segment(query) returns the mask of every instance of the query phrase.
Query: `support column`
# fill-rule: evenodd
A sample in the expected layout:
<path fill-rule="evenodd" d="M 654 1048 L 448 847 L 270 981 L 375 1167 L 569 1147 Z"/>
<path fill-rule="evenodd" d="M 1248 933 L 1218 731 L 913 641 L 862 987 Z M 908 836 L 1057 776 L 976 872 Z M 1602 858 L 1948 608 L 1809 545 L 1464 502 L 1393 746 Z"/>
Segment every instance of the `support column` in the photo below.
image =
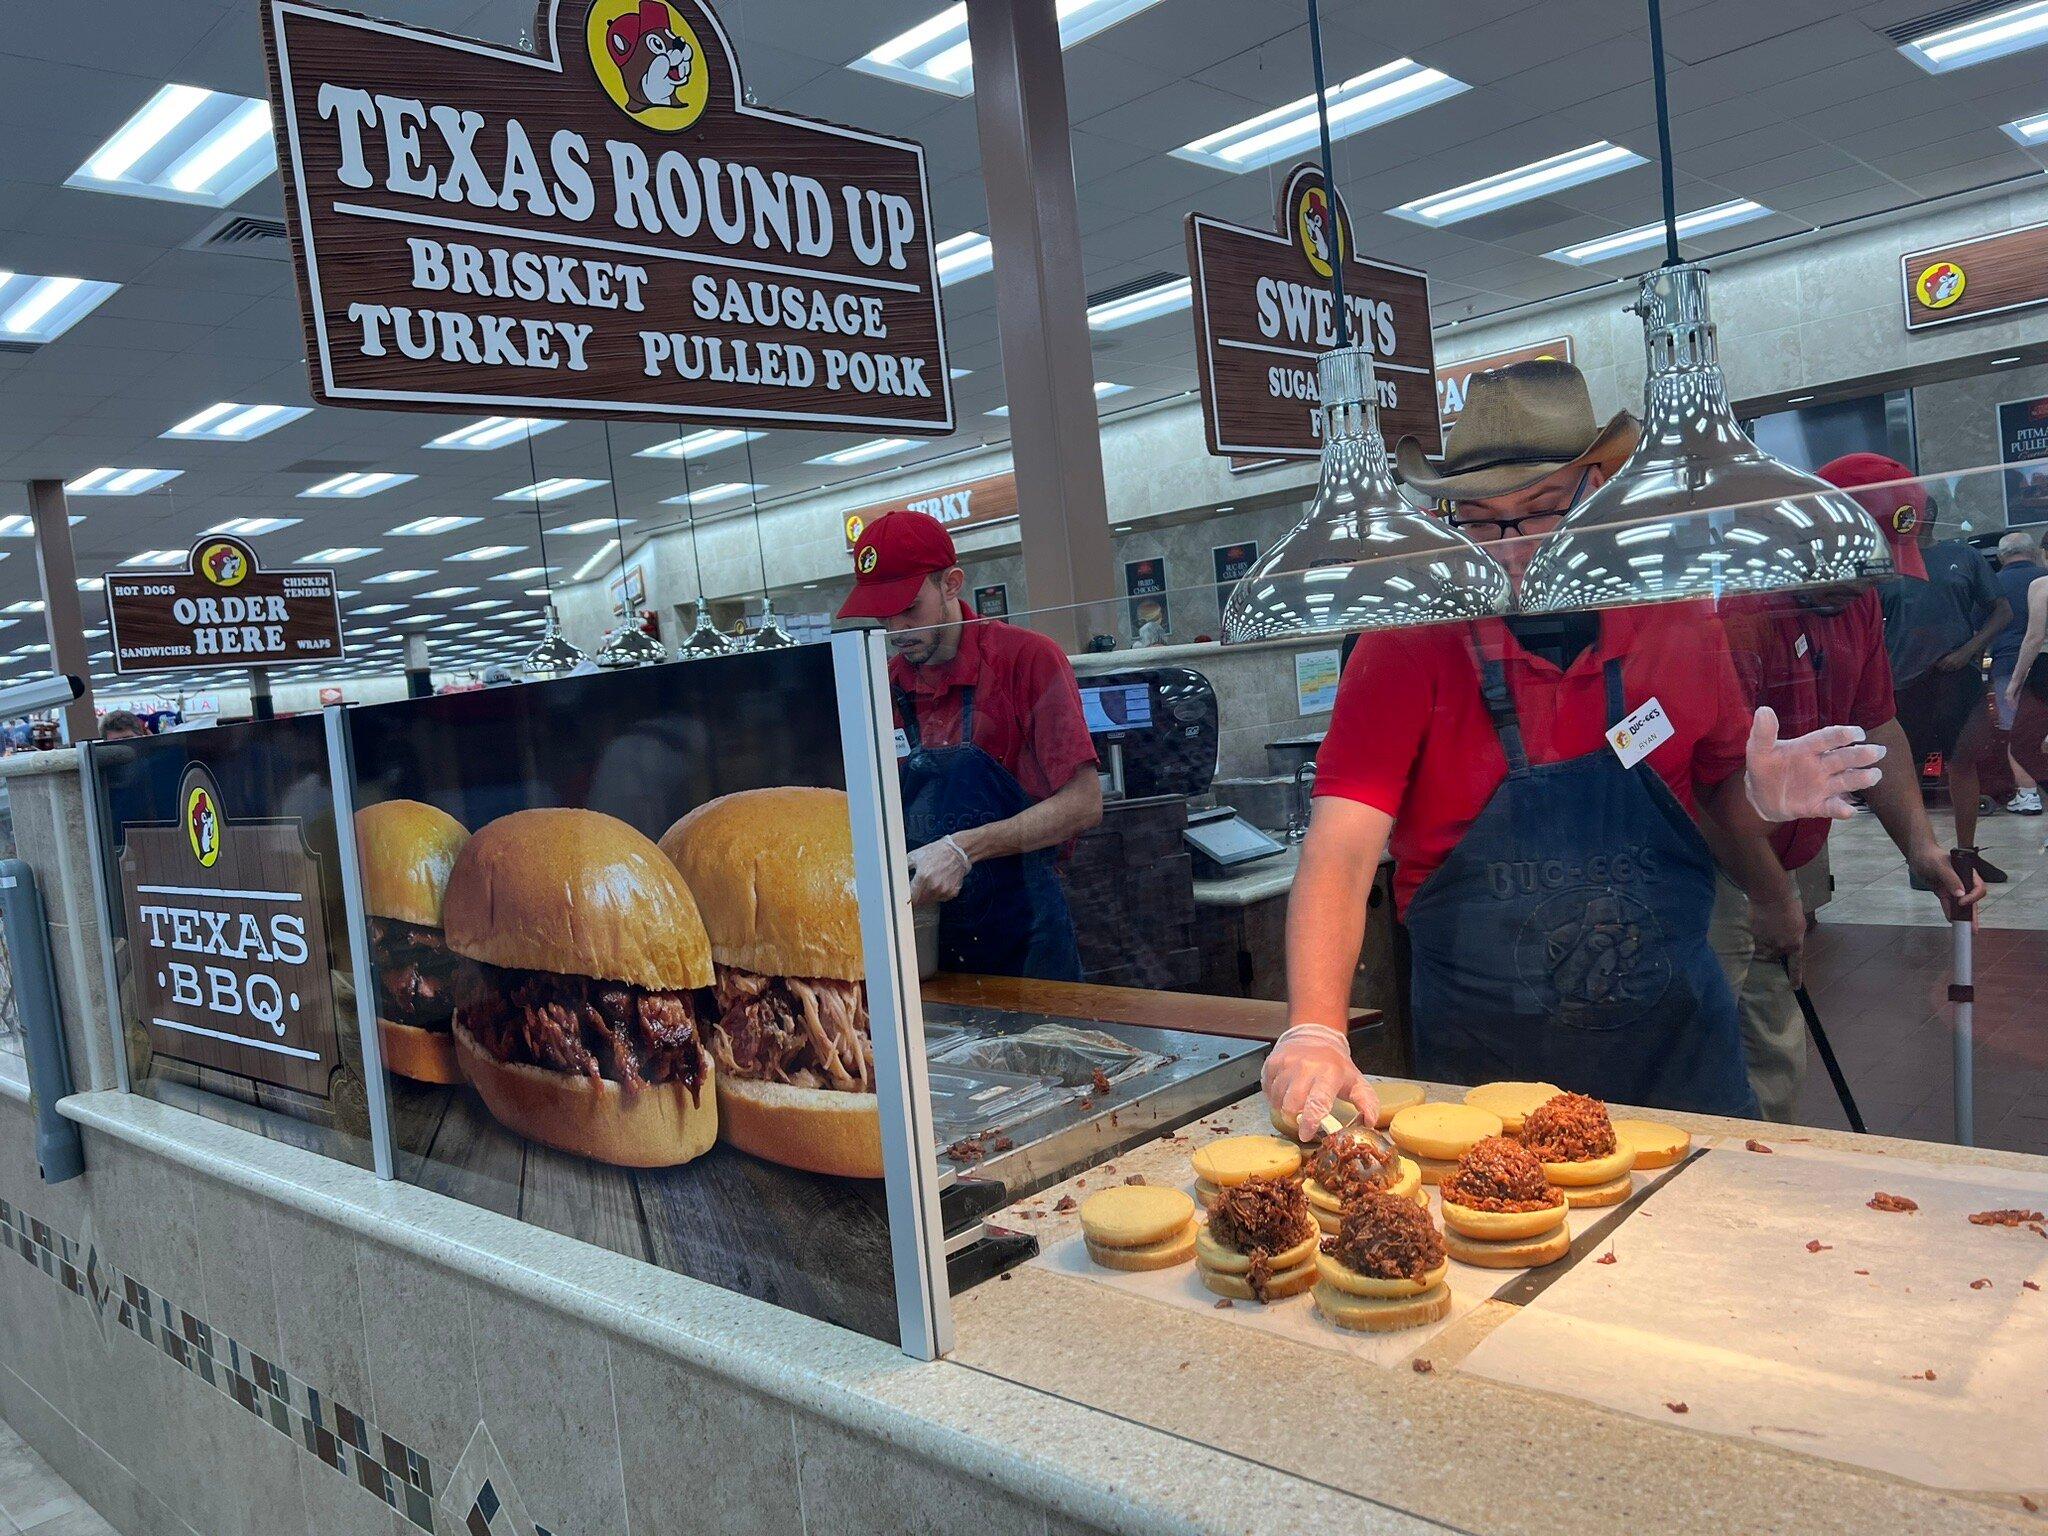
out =
<path fill-rule="evenodd" d="M 98 736 L 88 644 L 85 635 L 67 505 L 61 480 L 30 481 L 28 488 L 46 630 L 52 653 L 52 671 L 78 677 L 85 691 L 61 711 L 67 740 L 76 743 Z"/>
<path fill-rule="evenodd" d="M 252 719 L 261 721 L 275 719 L 275 710 L 269 673 L 267 666 L 253 666 L 248 669 Z"/>
<path fill-rule="evenodd" d="M 1116 588 L 1103 473 L 1064 75 L 1054 0 L 967 0 L 974 86 L 1019 510 L 1020 535 L 1030 610 L 1114 601 Z M 1106 613 L 1030 621 L 1073 651 L 1082 650 L 1093 629 L 1108 627 Z"/>
<path fill-rule="evenodd" d="M 431 657 L 426 636 L 418 634 L 408 634 L 404 641 L 404 667 L 408 698 L 432 697 Z"/>

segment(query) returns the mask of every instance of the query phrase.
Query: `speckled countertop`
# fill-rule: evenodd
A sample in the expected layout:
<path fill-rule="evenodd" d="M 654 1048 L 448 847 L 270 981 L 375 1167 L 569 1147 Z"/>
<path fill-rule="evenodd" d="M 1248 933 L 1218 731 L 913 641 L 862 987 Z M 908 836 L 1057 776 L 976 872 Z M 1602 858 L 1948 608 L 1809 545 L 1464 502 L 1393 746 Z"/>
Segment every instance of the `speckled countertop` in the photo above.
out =
<path fill-rule="evenodd" d="M 2048 1516 L 2030 1513 L 2017 1496 L 1964 1496 L 1762 1444 L 1646 1421 L 1571 1398 L 1521 1390 L 1459 1371 L 1457 1362 L 1516 1309 L 1491 1299 L 1418 1348 L 1433 1370 L 1392 1369 L 1237 1326 L 1229 1313 L 1182 1310 L 1033 1265 L 956 1299 L 956 1362 L 1374 1503 L 1459 1530 L 1551 1536 L 1559 1533 L 1913 1531 L 1917 1533 L 2048 1532 Z M 1253 1098 L 1038 1195 L 994 1219 L 1056 1241 L 1076 1229 L 1078 1217 L 1054 1210 L 1060 1198 L 1143 1174 L 1149 1182 L 1185 1184 L 1190 1150 L 1216 1135 L 1269 1129 L 1262 1101 Z M 1802 1139 L 1818 1146 L 2036 1173 L 2048 1191 L 2048 1158 L 1659 1112 L 1700 1137 Z"/>

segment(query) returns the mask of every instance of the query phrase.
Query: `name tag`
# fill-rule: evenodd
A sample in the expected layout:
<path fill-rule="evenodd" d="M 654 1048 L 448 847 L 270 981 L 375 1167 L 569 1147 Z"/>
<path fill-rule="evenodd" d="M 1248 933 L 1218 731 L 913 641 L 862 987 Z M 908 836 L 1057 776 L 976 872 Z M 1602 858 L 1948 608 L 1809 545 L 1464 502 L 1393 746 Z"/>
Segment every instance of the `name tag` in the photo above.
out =
<path fill-rule="evenodd" d="M 895 729 L 894 736 L 895 752 L 898 759 L 906 758 L 910 753 L 910 745 L 906 731 L 900 727 Z"/>
<path fill-rule="evenodd" d="M 1795 657 L 1803 658 L 1809 650 L 1809 644 L 1807 636 L 1803 633 L 1797 637 L 1794 646 Z"/>
<path fill-rule="evenodd" d="M 1609 742 L 1623 768 L 1631 768 L 1674 735 L 1674 730 L 1659 701 L 1653 697 L 1607 732 Z"/>

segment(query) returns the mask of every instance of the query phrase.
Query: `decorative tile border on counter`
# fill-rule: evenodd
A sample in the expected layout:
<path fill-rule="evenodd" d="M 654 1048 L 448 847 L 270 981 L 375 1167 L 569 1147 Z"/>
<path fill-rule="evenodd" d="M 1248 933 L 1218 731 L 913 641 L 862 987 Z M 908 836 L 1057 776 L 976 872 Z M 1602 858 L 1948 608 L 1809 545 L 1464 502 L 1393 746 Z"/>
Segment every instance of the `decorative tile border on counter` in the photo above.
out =
<path fill-rule="evenodd" d="M 0 1198 L 0 1242 L 67 1292 L 91 1303 L 103 1334 L 110 1318 L 327 1465 L 383 1500 L 419 1530 L 436 1533 L 433 1469 L 425 1456 L 379 1429 L 359 1414 L 109 1264 L 92 1243 L 81 1244 Z M 483 1425 L 478 1425 L 440 1507 L 462 1536 L 553 1536 L 528 1518 L 508 1470 Z"/>

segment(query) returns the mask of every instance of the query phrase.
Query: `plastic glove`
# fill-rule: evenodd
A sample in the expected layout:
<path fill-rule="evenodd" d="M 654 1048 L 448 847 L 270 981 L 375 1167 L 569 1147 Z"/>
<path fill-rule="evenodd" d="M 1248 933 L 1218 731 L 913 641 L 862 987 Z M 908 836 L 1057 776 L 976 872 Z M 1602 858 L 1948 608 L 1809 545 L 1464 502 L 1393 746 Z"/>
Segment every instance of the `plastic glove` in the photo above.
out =
<path fill-rule="evenodd" d="M 1291 1026 L 1277 1039 L 1262 1071 L 1262 1086 L 1271 1105 L 1283 1114 L 1295 1117 L 1297 1139 L 1311 1142 L 1321 1134 L 1320 1124 L 1337 1100 L 1348 1101 L 1359 1110 L 1361 1124 L 1370 1127 L 1377 1120 L 1379 1105 L 1374 1089 L 1352 1060 L 1347 1042 L 1336 1030 L 1316 1023 Z"/>
<path fill-rule="evenodd" d="M 1744 785 L 1751 805 L 1767 822 L 1783 822 L 1813 818 L 1846 819 L 1855 813 L 1848 795 L 1874 786 L 1882 777 L 1875 765 L 1887 754 L 1884 746 L 1866 741 L 1863 729 L 1853 726 L 1829 726 L 1786 742 L 1779 739 L 1776 713 L 1768 706 L 1757 709 L 1747 745 Z"/>
<path fill-rule="evenodd" d="M 972 861 L 951 834 L 911 851 L 909 858 L 911 876 L 910 899 L 914 907 L 950 900 L 958 894 L 972 866 Z"/>

